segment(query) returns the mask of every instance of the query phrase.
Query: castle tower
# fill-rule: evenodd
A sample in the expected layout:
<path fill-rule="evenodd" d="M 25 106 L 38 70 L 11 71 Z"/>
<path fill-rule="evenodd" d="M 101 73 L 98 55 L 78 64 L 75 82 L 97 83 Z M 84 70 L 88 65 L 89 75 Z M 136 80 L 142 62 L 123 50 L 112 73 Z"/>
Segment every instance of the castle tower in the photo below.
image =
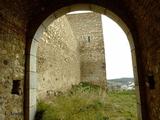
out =
<path fill-rule="evenodd" d="M 80 62 L 81 80 L 83 82 L 90 82 L 94 84 L 99 85 L 103 87 L 106 87 L 106 78 L 105 59 L 104 48 L 103 35 L 102 26 L 101 15 L 97 13 L 93 12 L 87 12 L 89 13 L 71 14 L 67 14 L 67 18 L 71 26 L 73 33 L 78 41 L 79 42 L 80 58 Z"/>

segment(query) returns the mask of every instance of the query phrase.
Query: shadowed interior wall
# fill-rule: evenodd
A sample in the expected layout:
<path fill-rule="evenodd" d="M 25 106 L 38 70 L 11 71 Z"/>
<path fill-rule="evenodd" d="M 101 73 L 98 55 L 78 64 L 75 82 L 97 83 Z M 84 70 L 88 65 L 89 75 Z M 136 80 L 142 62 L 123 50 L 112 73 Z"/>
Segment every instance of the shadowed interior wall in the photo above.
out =
<path fill-rule="evenodd" d="M 63 92 L 70 88 L 71 88 L 72 85 L 77 84 L 80 82 L 80 70 L 79 49 L 79 45 L 73 34 L 72 30 L 66 16 L 63 16 L 53 21 L 50 26 L 48 26 L 47 30 L 43 35 L 39 43 L 38 48 L 37 57 L 38 57 L 37 61 L 38 67 L 37 66 L 38 76 L 38 97 L 41 98 L 45 98 L 55 94 L 59 91 Z"/>
<path fill-rule="evenodd" d="M 14 13 L 18 11 L 18 7 L 12 11 L 5 9 L 1 9 L 2 1 L 0 3 L 0 54 L 0 120 L 22 120 L 23 118 L 23 89 L 24 81 L 25 61 L 25 27 L 26 21 L 22 18 L 24 18 L 22 14 L 16 15 Z M 13 88 L 13 84 L 17 79 L 19 82 L 17 86 L 18 87 Z M 14 88 L 17 90 L 14 92 Z"/>
<path fill-rule="evenodd" d="M 91 83 L 99 85 L 105 88 L 106 86 L 106 76 L 105 61 L 104 46 L 103 37 L 102 26 L 101 15 L 97 13 L 93 12 L 88 12 L 90 13 L 72 14 L 68 14 L 67 17 L 71 26 L 73 31 L 76 38 L 79 42 L 80 46 L 80 59 L 81 77 L 81 81 L 86 82 L 91 82 Z"/>

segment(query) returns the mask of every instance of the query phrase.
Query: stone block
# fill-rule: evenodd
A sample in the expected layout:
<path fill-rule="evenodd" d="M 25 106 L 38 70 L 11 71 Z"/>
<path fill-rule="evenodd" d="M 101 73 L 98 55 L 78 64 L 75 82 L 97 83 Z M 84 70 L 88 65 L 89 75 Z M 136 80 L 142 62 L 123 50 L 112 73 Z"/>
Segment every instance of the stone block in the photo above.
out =
<path fill-rule="evenodd" d="M 31 49 L 29 54 L 35 56 L 37 55 L 38 42 L 37 40 L 33 39 L 31 46 Z"/>
<path fill-rule="evenodd" d="M 71 10 L 70 6 L 69 5 L 68 7 L 64 7 L 60 9 L 58 9 L 53 15 L 56 17 L 54 18 L 58 18 L 72 11 Z"/>
<path fill-rule="evenodd" d="M 106 9 L 102 7 L 92 4 L 90 4 L 90 10 L 101 14 L 104 14 Z"/>
<path fill-rule="evenodd" d="M 37 59 L 36 56 L 30 55 L 30 62 L 29 67 L 30 65 L 29 70 L 30 71 L 36 72 L 37 67 L 36 69 L 37 60 L 36 62 Z"/>
<path fill-rule="evenodd" d="M 35 119 L 36 111 L 36 105 L 35 105 L 29 108 L 29 120 L 34 120 Z"/>
<path fill-rule="evenodd" d="M 4 114 L 0 114 L 0 120 L 5 120 L 5 115 Z"/>
<path fill-rule="evenodd" d="M 46 30 L 46 27 L 44 26 L 45 24 L 43 26 L 43 22 L 38 28 L 33 38 L 34 40 L 39 41 L 40 41 L 41 38 L 43 34 Z M 45 20 L 45 21 L 49 21 L 47 20 L 49 19 Z"/>
<path fill-rule="evenodd" d="M 71 13 L 72 11 L 85 10 L 91 10 L 91 4 L 77 4 L 75 5 L 71 5 L 70 8 Z"/>
<path fill-rule="evenodd" d="M 30 97 L 29 106 L 31 107 L 36 105 L 37 97 L 37 90 L 35 89 L 30 89 Z"/>
<path fill-rule="evenodd" d="M 30 85 L 30 89 L 37 89 L 37 73 L 35 72 L 29 72 L 29 77 L 30 75 L 29 79 L 30 77 L 29 81 Z"/>
<path fill-rule="evenodd" d="M 56 16 L 53 14 L 55 13 L 51 14 L 48 18 L 47 16 L 47 20 L 46 18 L 44 22 L 43 20 L 42 26 L 46 29 L 42 29 L 44 33 L 46 31 L 48 26 L 56 19 Z M 41 30 L 40 32 L 42 33 Z M 41 37 L 42 37 L 42 36 L 41 35 Z"/>

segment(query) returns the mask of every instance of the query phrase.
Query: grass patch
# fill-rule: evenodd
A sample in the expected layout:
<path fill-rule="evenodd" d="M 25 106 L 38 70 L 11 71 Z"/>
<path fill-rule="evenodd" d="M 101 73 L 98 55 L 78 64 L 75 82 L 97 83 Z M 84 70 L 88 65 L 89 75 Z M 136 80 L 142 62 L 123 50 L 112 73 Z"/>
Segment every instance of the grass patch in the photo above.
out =
<path fill-rule="evenodd" d="M 36 118 L 35 120 L 137 120 L 136 111 L 136 99 L 135 95 L 133 91 L 123 91 L 115 92 L 113 91 L 108 93 L 102 89 L 98 86 L 87 83 L 80 83 L 79 85 L 75 86 L 69 91 L 66 93 L 59 96 L 54 96 L 48 101 L 39 101 L 38 103 L 38 107 L 37 111 Z"/>

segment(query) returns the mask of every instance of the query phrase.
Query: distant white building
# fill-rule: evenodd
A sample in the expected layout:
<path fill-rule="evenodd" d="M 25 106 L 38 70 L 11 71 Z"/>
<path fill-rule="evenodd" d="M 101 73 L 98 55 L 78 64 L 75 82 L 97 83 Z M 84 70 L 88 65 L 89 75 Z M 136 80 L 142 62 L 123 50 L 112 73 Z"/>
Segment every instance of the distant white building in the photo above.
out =
<path fill-rule="evenodd" d="M 128 86 L 126 85 L 122 85 L 121 88 L 123 90 L 127 90 L 128 88 Z"/>

